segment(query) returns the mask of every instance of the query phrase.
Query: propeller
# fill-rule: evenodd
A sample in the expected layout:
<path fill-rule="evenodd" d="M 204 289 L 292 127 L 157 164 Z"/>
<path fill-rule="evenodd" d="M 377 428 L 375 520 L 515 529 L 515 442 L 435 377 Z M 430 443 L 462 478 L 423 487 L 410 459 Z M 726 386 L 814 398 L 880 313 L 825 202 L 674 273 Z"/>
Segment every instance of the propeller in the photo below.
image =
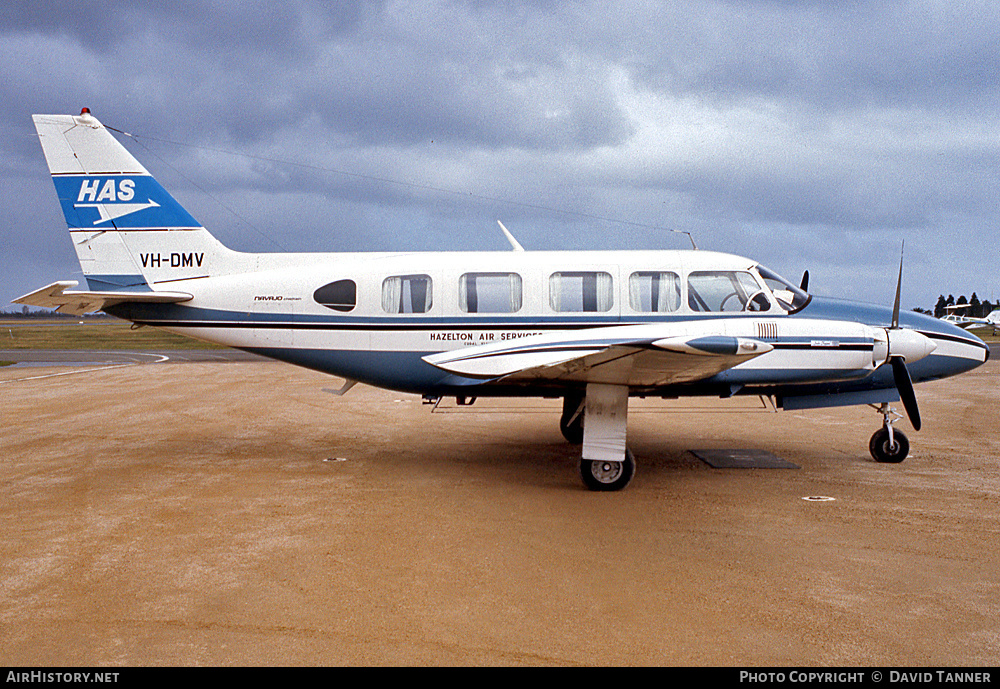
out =
<path fill-rule="evenodd" d="M 905 247 L 905 239 L 901 245 L 901 254 L 900 265 L 896 288 L 891 327 L 893 329 L 898 329 L 901 287 L 903 263 L 903 254 Z"/>
<path fill-rule="evenodd" d="M 889 355 L 888 359 L 892 369 L 895 385 L 899 393 L 900 398 L 911 424 L 915 430 L 919 431 L 921 427 L 919 411 L 911 379 L 905 364 L 907 354 L 906 350 L 927 348 L 927 338 L 913 331 L 905 331 L 899 327 L 899 319 L 901 284 L 902 278 L 904 242 L 901 248 L 901 257 L 892 316 L 891 326 L 886 332 L 889 339 Z M 895 338 L 897 347 L 892 347 Z M 930 353 L 926 351 L 921 357 Z"/>
<path fill-rule="evenodd" d="M 906 368 L 905 363 L 902 357 L 896 356 L 890 358 L 894 379 L 900 398 L 911 424 L 915 430 L 919 431 L 921 427 L 921 422 L 917 403 L 911 379 Z"/>
<path fill-rule="evenodd" d="M 800 289 L 805 292 L 808 292 L 809 276 L 809 272 L 807 269 L 803 274 L 800 285 Z"/>

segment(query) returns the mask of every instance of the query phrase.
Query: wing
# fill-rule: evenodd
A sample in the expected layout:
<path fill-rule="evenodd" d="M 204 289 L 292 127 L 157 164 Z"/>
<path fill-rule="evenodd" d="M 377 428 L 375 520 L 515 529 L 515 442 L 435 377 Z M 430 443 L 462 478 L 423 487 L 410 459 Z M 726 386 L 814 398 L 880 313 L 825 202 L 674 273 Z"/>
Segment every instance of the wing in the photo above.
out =
<path fill-rule="evenodd" d="M 450 373 L 491 382 L 566 381 L 641 386 L 657 386 L 695 381 L 709 377 L 772 350 L 771 344 L 750 338 L 713 334 L 701 327 L 701 332 L 678 335 L 670 331 L 675 329 L 659 323 L 646 326 L 617 326 L 530 337 L 511 343 L 471 347 L 425 356 L 424 360 Z"/>
<path fill-rule="evenodd" d="M 180 292 L 148 291 L 142 292 L 110 291 L 106 292 L 90 291 L 66 291 L 70 288 L 78 285 L 77 281 L 59 281 L 14 300 L 11 302 L 54 309 L 59 312 L 77 315 L 98 311 L 110 304 L 129 302 L 175 303 L 189 300 L 193 298 L 191 294 Z"/>

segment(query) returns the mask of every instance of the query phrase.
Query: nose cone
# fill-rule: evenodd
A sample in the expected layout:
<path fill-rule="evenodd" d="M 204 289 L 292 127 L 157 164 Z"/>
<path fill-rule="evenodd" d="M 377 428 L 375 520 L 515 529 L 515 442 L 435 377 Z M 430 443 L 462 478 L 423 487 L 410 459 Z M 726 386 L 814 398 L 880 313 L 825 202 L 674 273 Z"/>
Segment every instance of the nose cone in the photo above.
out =
<path fill-rule="evenodd" d="M 913 330 L 905 328 L 886 330 L 889 342 L 888 351 L 889 358 L 900 357 L 908 363 L 914 362 L 924 358 L 932 353 L 937 347 L 936 343 L 928 337 Z"/>
<path fill-rule="evenodd" d="M 808 306 L 792 317 L 819 318 L 859 322 L 877 328 L 885 329 L 889 338 L 895 340 L 891 356 L 905 357 L 907 369 L 914 382 L 944 378 L 972 370 L 984 363 L 989 356 L 989 347 L 973 334 L 952 324 L 925 314 L 909 311 L 899 312 L 899 329 L 889 329 L 892 318 L 892 309 L 879 306 L 819 297 L 814 297 Z M 920 353 L 926 346 L 910 334 L 930 340 L 936 347 L 929 352 Z M 886 359 L 879 357 L 875 365 Z M 916 341 L 903 342 L 909 339 Z"/>
<path fill-rule="evenodd" d="M 914 367 L 909 356 L 905 359 L 910 373 L 918 379 L 941 378 L 969 371 L 983 364 L 989 357 L 990 349 L 981 339 L 967 330 L 928 315 L 912 313 L 900 314 L 901 331 L 917 331 L 931 339 L 936 346 L 933 353 Z M 899 331 L 892 331 L 891 337 Z"/>

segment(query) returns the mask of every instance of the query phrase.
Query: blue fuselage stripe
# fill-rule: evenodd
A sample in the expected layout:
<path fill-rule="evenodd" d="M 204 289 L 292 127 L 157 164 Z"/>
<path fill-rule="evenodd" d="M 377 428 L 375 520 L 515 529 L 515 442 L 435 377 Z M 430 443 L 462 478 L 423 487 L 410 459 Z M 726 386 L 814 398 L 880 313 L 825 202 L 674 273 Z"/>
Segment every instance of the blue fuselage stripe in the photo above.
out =
<path fill-rule="evenodd" d="M 209 309 L 172 304 L 123 304 L 107 308 L 109 312 L 137 323 L 173 329 L 251 329 L 336 332 L 407 333 L 480 330 L 555 331 L 657 323 L 670 324 L 740 316 L 742 314 L 656 314 L 648 316 L 600 316 L 595 314 L 534 316 L 438 317 L 420 315 L 388 316 L 259 313 Z M 418 351 L 381 351 L 322 349 L 249 344 L 244 348 L 290 363 L 392 389 L 415 392 L 444 394 L 474 385 L 478 394 L 512 394 L 516 388 L 529 395 L 531 390 L 518 386 L 482 386 L 482 381 L 449 374 L 421 359 L 440 350 L 431 347 Z M 731 369 L 693 384 L 674 385 L 661 390 L 683 394 L 710 394 L 717 386 L 746 385 L 745 393 L 784 394 L 815 394 L 854 390 L 874 390 L 894 387 L 893 377 L 883 367 L 871 373 L 859 369 L 856 380 L 843 380 L 845 372 L 808 368 L 773 371 Z M 891 318 L 890 309 L 815 299 L 801 312 L 781 318 L 818 318 L 865 323 L 874 327 L 887 327 Z M 934 340 L 985 348 L 985 344 L 956 327 L 920 314 L 900 313 L 900 324 L 918 331 Z M 873 341 L 861 337 L 841 338 L 827 342 L 789 336 L 760 338 L 779 350 L 873 351 Z M 914 381 L 946 377 L 975 367 L 968 358 L 932 354 L 908 367 Z M 618 343 L 612 337 L 600 342 L 582 340 L 573 346 L 606 346 Z M 550 383 L 538 383 L 537 390 L 551 392 Z M 761 318 L 760 313 L 741 317 Z"/>

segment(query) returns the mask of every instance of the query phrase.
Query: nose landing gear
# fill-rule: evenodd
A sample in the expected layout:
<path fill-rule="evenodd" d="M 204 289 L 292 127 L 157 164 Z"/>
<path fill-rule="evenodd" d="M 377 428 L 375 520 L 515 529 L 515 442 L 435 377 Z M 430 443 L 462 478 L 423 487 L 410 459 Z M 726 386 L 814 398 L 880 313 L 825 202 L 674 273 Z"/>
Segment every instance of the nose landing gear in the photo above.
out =
<path fill-rule="evenodd" d="M 872 406 L 883 415 L 883 427 L 875 432 L 870 440 L 869 447 L 872 456 L 878 463 L 900 463 L 907 457 L 909 450 L 909 442 L 906 436 L 901 431 L 895 430 L 892 425 L 895 421 L 903 417 L 885 402 L 877 407 Z"/>

